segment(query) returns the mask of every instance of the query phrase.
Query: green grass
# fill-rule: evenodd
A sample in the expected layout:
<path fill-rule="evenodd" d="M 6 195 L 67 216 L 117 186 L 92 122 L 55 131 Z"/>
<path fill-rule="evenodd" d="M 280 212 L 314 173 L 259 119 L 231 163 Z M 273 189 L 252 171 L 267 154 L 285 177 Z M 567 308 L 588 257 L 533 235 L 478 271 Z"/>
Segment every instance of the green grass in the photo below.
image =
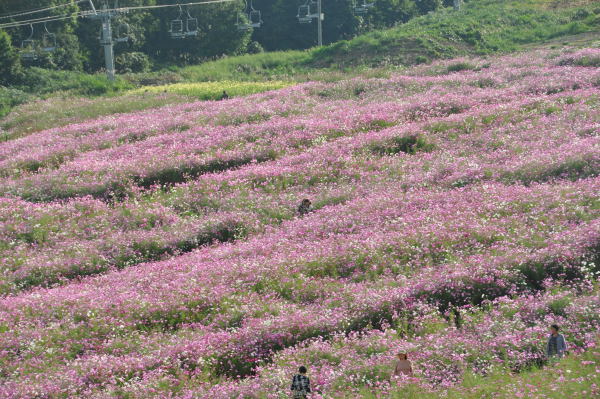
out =
<path fill-rule="evenodd" d="M 310 52 L 304 51 L 281 51 L 279 52 L 270 52 L 232 57 L 228 57 L 215 61 L 204 63 L 199 65 L 182 68 L 177 72 L 187 81 L 196 82 L 233 80 L 231 81 L 252 81 L 279 80 L 283 77 L 287 77 L 291 78 L 299 74 L 308 73 L 309 68 L 307 64 L 310 58 Z"/>
<path fill-rule="evenodd" d="M 54 70 L 50 70 L 35 67 L 27 69 L 20 82 L 15 87 L 19 89 L 37 96 L 44 97 L 59 92 L 65 92 L 71 95 L 86 96 L 92 96 L 109 95 L 122 92 L 133 87 L 131 83 L 121 78 L 111 81 L 103 74 L 87 74 L 82 72 Z"/>
<path fill-rule="evenodd" d="M 290 83 L 280 81 L 260 82 L 217 81 L 216 82 L 179 83 L 168 85 L 142 87 L 131 92 L 132 94 L 153 93 L 172 93 L 205 100 L 216 100 L 221 99 L 224 91 L 231 97 L 244 96 L 271 90 L 279 89 L 290 85 Z"/>
<path fill-rule="evenodd" d="M 102 97 L 94 99 L 71 97 L 64 95 L 40 101 L 31 102 L 18 106 L 4 119 L 0 121 L 0 142 L 25 136 L 34 132 L 84 121 L 107 115 L 137 111 L 161 106 L 169 104 L 188 102 L 192 98 L 172 93 L 164 93 L 160 92 L 141 95 L 128 95 L 116 97 Z"/>
<path fill-rule="evenodd" d="M 0 119 L 24 102 L 56 95 L 82 97 L 112 96 L 144 86 L 141 91 L 177 93 L 194 98 L 217 99 L 214 88 L 182 84 L 200 82 L 252 82 L 279 81 L 296 82 L 312 80 L 335 81 L 357 76 L 372 77 L 384 77 L 392 70 L 441 58 L 509 52 L 579 34 L 600 31 L 600 7 L 597 0 L 470 0 L 459 13 L 449 8 L 417 18 L 391 29 L 372 32 L 352 39 L 305 51 L 287 51 L 228 57 L 194 66 L 179 68 L 171 68 L 167 71 L 142 74 L 130 74 L 111 83 L 102 75 L 89 75 L 77 72 L 49 71 L 37 68 L 29 69 L 21 85 L 14 88 L 24 92 L 0 90 Z M 77 104 L 65 110 L 66 102 L 56 101 L 57 108 L 18 107 L 16 115 L 9 115 L 4 121 L 0 120 L 0 128 L 15 136 L 67 123 L 120 112 L 128 112 L 160 105 L 159 101 L 146 95 L 129 103 L 132 98 L 101 100 L 81 108 Z M 239 86 L 231 91 L 230 95 L 246 95 L 263 89 Z M 472 68 L 467 62 L 450 66 L 449 72 Z M 48 116 L 36 113 L 38 109 L 57 114 Z M 163 104 L 180 101 L 174 97 L 167 97 Z M 34 114 L 40 121 L 29 121 Z M 146 85 L 160 85 L 149 90 Z M 166 83 L 174 83 L 174 86 L 160 86 Z"/>
<path fill-rule="evenodd" d="M 0 86 L 0 118 L 4 117 L 9 114 L 11 110 L 15 107 L 30 101 L 31 96 L 24 92 L 20 90 L 12 88 L 8 88 Z M 0 128 L 2 127 L 0 124 Z"/>
<path fill-rule="evenodd" d="M 419 64 L 437 59 L 468 55 L 480 55 L 515 51 L 526 45 L 539 44 L 561 37 L 600 30 L 600 9 L 595 1 L 562 2 L 555 0 L 472 0 L 464 5 L 463 11 L 458 13 L 449 8 L 417 18 L 391 29 L 371 32 L 353 39 L 302 52 L 296 51 L 276 52 L 225 58 L 195 66 L 183 68 L 178 72 L 186 79 L 194 81 L 237 80 L 259 80 L 280 79 L 301 81 L 320 79 L 327 80 L 334 76 L 339 76 L 339 71 L 352 74 L 356 68 L 389 67 Z M 320 72 L 315 77 L 315 70 Z"/>
<path fill-rule="evenodd" d="M 486 376 L 468 375 L 460 385 L 451 389 L 427 391 L 416 385 L 406 385 L 396 389 L 389 397 L 393 399 L 432 399 L 436 398 L 459 399 L 477 399 L 492 398 L 496 399 L 539 398 L 559 399 L 570 398 L 600 398 L 600 353 L 593 348 L 579 356 L 570 356 L 556 363 L 552 363 L 542 368 L 516 374 L 508 372 L 499 372 Z M 365 387 L 360 397 L 367 399 L 375 398 Z"/>

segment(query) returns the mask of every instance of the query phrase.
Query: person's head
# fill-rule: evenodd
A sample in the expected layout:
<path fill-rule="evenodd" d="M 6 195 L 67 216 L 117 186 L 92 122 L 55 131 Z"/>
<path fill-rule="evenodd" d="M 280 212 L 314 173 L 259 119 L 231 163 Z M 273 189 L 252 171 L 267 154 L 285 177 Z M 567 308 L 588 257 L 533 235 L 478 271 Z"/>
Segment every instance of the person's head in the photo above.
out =
<path fill-rule="evenodd" d="M 305 199 L 302 200 L 302 205 L 303 205 L 307 206 L 311 204 L 311 201 L 310 200 L 305 198 Z"/>
<path fill-rule="evenodd" d="M 398 359 L 401 360 L 407 360 L 408 358 L 407 353 L 405 352 L 399 352 L 397 355 Z"/>
<path fill-rule="evenodd" d="M 298 370 L 300 374 L 306 374 L 307 372 L 307 368 L 304 366 L 300 366 Z"/>
<path fill-rule="evenodd" d="M 550 330 L 552 334 L 558 334 L 558 333 L 560 329 L 560 327 L 556 324 L 554 324 L 550 326 Z"/>

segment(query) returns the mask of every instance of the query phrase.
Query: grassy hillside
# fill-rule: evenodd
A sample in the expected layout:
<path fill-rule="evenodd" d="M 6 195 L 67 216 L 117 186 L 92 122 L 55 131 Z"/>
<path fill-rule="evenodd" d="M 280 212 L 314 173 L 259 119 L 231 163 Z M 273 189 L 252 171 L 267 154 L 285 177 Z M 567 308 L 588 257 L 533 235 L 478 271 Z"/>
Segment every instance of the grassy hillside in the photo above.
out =
<path fill-rule="evenodd" d="M 69 126 L 7 137 L 0 147 L 0 398 L 47 398 L 197 399 L 272 398 L 287 396 L 291 376 L 300 364 L 307 364 L 317 398 L 401 397 L 407 389 L 417 397 L 477 397 L 498 388 L 508 398 L 514 393 L 537 399 L 558 392 L 575 396 L 594 391 L 600 311 L 600 113 L 600 49 L 551 48 L 510 55 L 443 60 L 376 77 L 362 77 L 332 82 L 310 82 L 223 101 L 192 101 L 78 122 Z M 560 323 L 574 357 L 557 366 L 543 354 L 549 324 Z M 416 373 L 414 380 L 391 376 L 396 352 L 409 351 Z M 313 199 L 313 212 L 300 218 L 295 209 L 302 198 Z M 559 387 L 543 375 L 566 368 Z M 540 382 L 540 386 L 518 388 L 520 381 Z"/>
<path fill-rule="evenodd" d="M 389 30 L 373 32 L 348 41 L 343 41 L 318 49 L 303 51 L 274 52 L 225 58 L 195 66 L 141 75 L 130 74 L 111 84 L 101 75 L 92 76 L 79 73 L 55 72 L 34 69 L 29 72 L 22 89 L 28 92 L 0 89 L 0 118 L 12 108 L 39 96 L 46 97 L 55 95 L 82 96 L 112 95 L 135 87 L 176 83 L 214 81 L 262 81 L 266 80 L 309 81 L 317 80 L 332 81 L 365 74 L 371 68 L 379 68 L 375 74 L 404 65 L 426 63 L 436 59 L 467 55 L 478 55 L 513 51 L 528 45 L 537 44 L 585 32 L 598 32 L 600 28 L 600 4 L 591 0 L 571 1 L 548 0 L 470 0 L 459 13 L 447 9 L 421 17 Z M 592 36 L 585 45 L 595 42 Z M 0 123 L 0 128 L 9 129 Z"/>
<path fill-rule="evenodd" d="M 445 393 L 444 398 L 453 399 L 472 399 L 493 398 L 498 399 L 537 398 L 560 399 L 567 398 L 587 399 L 600 397 L 600 387 L 598 383 L 600 379 L 600 353 L 596 350 L 592 350 L 581 355 L 569 357 L 549 367 L 525 372 L 519 374 L 507 373 L 500 373 L 484 376 L 472 375 L 467 377 L 460 386 L 449 389 Z M 429 392 L 415 385 L 409 385 L 401 388 L 391 394 L 390 399 L 430 399 L 439 398 L 439 393 Z M 361 395 L 364 399 L 375 399 L 366 389 Z"/>
<path fill-rule="evenodd" d="M 592 31 L 600 31 L 600 3 L 592 1 L 517 0 L 470 0 L 459 13 L 451 9 L 446 9 L 415 19 L 391 29 L 369 33 L 348 41 L 344 41 L 305 52 L 280 52 L 234 57 L 185 68 L 181 72 L 186 79 L 195 80 L 248 79 L 254 80 L 287 77 L 314 80 L 312 69 L 349 69 L 350 74 L 356 68 L 419 64 L 437 59 L 468 55 L 479 55 L 514 51 L 526 44 L 538 44 L 554 38 Z"/>

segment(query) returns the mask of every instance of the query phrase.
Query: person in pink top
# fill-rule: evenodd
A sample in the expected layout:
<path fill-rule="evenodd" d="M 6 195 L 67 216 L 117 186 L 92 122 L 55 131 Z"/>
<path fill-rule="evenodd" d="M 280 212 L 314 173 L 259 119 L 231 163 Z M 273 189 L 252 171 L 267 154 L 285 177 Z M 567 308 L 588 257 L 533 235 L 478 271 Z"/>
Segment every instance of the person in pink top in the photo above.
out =
<path fill-rule="evenodd" d="M 397 354 L 398 360 L 395 367 L 394 374 L 396 376 L 407 376 L 412 377 L 413 375 L 412 363 L 408 358 L 407 353 L 401 352 Z"/>

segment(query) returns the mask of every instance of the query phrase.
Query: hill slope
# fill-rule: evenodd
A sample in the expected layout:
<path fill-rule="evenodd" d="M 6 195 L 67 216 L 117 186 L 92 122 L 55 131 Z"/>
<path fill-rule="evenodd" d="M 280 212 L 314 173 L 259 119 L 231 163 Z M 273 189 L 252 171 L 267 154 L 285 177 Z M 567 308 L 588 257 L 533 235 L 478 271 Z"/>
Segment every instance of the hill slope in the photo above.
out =
<path fill-rule="evenodd" d="M 472 0 L 464 5 L 460 13 L 448 8 L 417 18 L 391 29 L 371 32 L 347 41 L 342 41 L 306 52 L 279 52 L 233 57 L 186 68 L 180 72 L 188 79 L 199 80 L 247 79 L 253 80 L 278 76 L 307 76 L 310 81 L 315 79 L 314 69 L 329 68 L 338 69 L 350 68 L 348 72 L 357 67 L 379 67 L 425 63 L 435 59 L 469 55 L 476 55 L 515 51 L 527 44 L 539 44 L 555 38 L 586 32 L 600 32 L 600 4 L 594 1 L 520 0 Z"/>
<path fill-rule="evenodd" d="M 194 102 L 98 119 L 14 138 L 0 144 L 1 292 L 0 315 L 0 397 L 50 397 L 193 398 L 274 397 L 287 391 L 290 374 L 301 364 L 308 365 L 315 390 L 329 397 L 356 397 L 368 390 L 384 397 L 396 388 L 389 383 L 394 353 L 409 350 L 417 371 L 416 389 L 435 396 L 475 374 L 521 372 L 546 363 L 543 348 L 547 325 L 561 323 L 574 353 L 593 346 L 600 323 L 600 299 L 596 280 L 600 263 L 600 92 L 599 49 L 572 50 L 562 49 L 483 59 L 458 59 L 413 68 L 386 78 L 358 78 L 333 83 L 313 82 L 227 101 Z M 315 211 L 302 219 L 294 215 L 298 200 L 311 197 Z"/>
<path fill-rule="evenodd" d="M 470 0 L 458 14 L 450 9 L 445 9 L 384 31 L 376 31 L 318 49 L 302 51 L 273 52 L 225 58 L 195 66 L 145 74 L 130 74 L 114 83 L 108 82 L 103 75 L 91 75 L 62 71 L 47 71 L 37 68 L 31 69 L 20 86 L 8 90 L 0 87 L 0 117 L 4 116 L 14 107 L 41 97 L 70 95 L 85 96 L 111 95 L 148 84 L 159 85 L 176 82 L 287 80 L 291 81 L 338 80 L 365 73 L 364 68 L 378 67 L 384 70 L 372 72 L 379 75 L 399 66 L 426 63 L 436 59 L 454 57 L 461 55 L 488 54 L 513 51 L 528 45 L 536 45 L 560 38 L 569 38 L 575 34 L 600 31 L 600 5 L 594 0 L 563 1 L 559 0 Z M 584 45 L 599 41 L 597 36 L 591 35 Z M 140 108 L 145 106 L 143 100 L 131 99 Z M 12 124 L 0 123 L 0 129 L 8 130 Z M 123 110 L 133 110 L 132 106 L 123 106 Z M 62 108 L 57 107 L 54 111 L 60 115 Z M 100 106 L 101 110 L 107 111 L 107 106 Z M 177 98 L 171 97 L 170 101 L 177 102 Z M 82 114 L 90 114 L 83 109 Z M 27 94 L 15 89 L 25 90 Z"/>

